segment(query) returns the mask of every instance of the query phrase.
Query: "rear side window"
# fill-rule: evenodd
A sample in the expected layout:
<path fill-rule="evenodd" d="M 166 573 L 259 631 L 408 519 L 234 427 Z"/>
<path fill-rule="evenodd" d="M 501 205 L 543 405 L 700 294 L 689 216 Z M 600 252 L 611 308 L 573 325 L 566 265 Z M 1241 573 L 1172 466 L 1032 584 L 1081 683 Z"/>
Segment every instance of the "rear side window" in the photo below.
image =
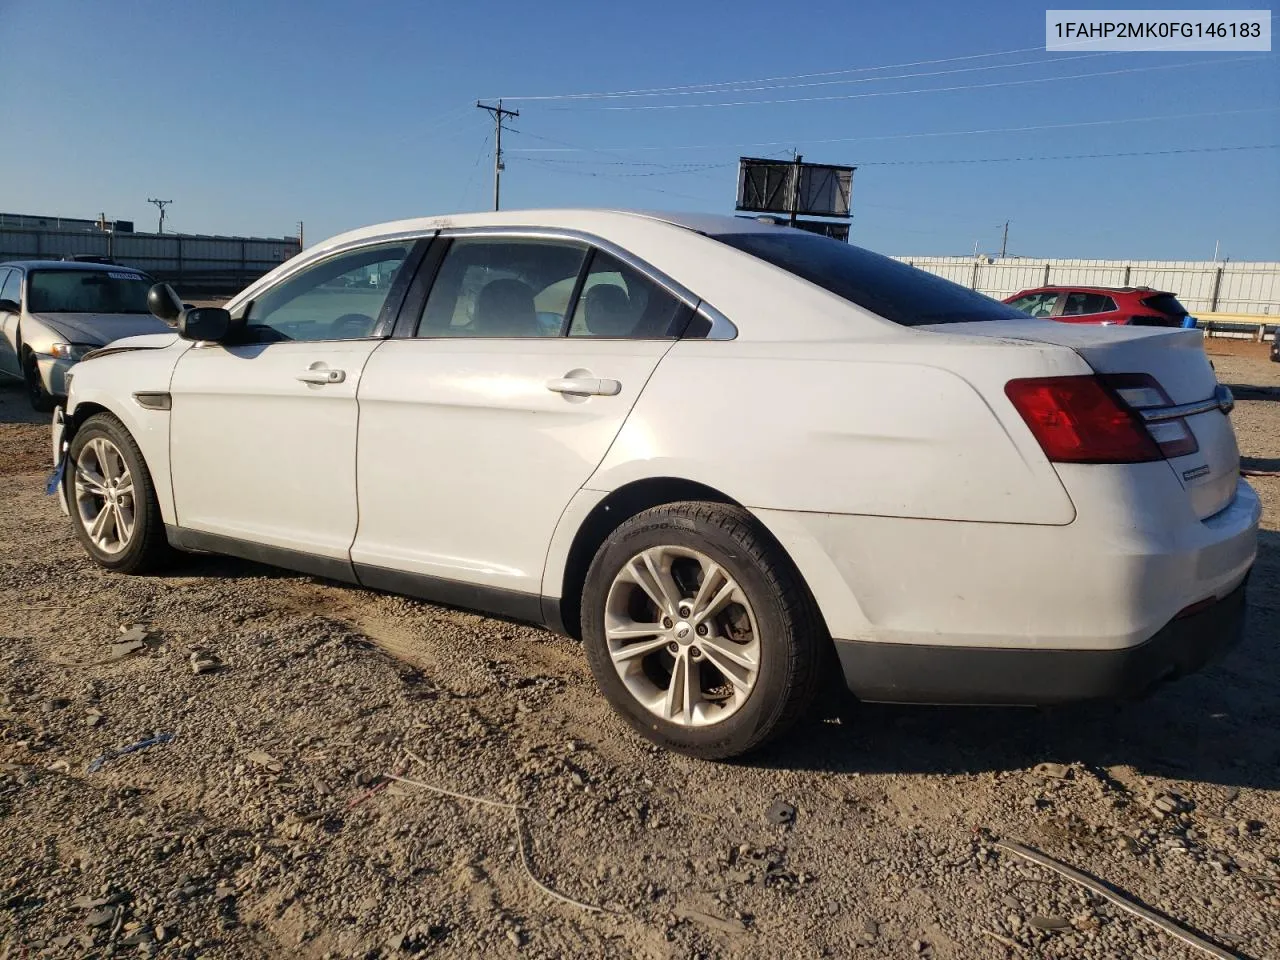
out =
<path fill-rule="evenodd" d="M 1173 294 L 1162 293 L 1147 297 L 1142 300 L 1143 305 L 1153 310 L 1163 313 L 1176 316 L 1185 316 L 1189 312 L 1177 299 Z"/>
<path fill-rule="evenodd" d="M 577 302 L 569 329 L 569 336 L 617 339 L 661 339 L 678 336 L 688 319 L 689 310 L 686 305 L 640 273 L 609 254 L 597 250 L 594 254 Z"/>
<path fill-rule="evenodd" d="M 907 326 L 1024 318 L 1024 313 L 982 294 L 881 255 L 833 239 L 781 227 L 776 231 L 713 235 L 715 239 L 769 263 L 895 323 Z"/>

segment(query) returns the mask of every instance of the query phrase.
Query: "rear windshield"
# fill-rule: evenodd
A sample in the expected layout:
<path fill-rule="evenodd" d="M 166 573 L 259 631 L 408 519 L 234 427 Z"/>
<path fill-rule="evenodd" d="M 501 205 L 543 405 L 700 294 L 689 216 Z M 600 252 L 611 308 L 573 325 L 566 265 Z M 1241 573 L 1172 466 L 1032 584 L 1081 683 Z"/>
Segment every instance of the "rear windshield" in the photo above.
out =
<path fill-rule="evenodd" d="M 32 313 L 148 314 L 146 295 L 153 282 L 137 271 L 125 269 L 98 270 L 36 270 L 29 275 L 27 294 L 27 310 Z"/>
<path fill-rule="evenodd" d="M 982 294 L 884 256 L 836 240 L 783 227 L 777 231 L 712 235 L 716 240 L 768 262 L 895 323 L 910 326 L 946 323 L 1027 318 L 1022 312 Z"/>
<path fill-rule="evenodd" d="M 1141 302 L 1147 307 L 1160 312 L 1176 316 L 1184 316 L 1188 314 L 1187 310 L 1176 298 L 1173 294 L 1163 293 L 1144 298 Z"/>

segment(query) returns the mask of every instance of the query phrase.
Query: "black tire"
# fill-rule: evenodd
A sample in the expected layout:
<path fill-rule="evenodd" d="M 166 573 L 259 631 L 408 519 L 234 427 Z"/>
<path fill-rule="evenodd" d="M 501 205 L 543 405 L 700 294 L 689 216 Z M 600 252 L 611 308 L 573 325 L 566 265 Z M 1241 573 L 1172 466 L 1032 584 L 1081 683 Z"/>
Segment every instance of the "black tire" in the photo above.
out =
<path fill-rule="evenodd" d="M 91 416 L 79 427 L 70 444 L 63 482 L 75 535 L 90 556 L 99 566 L 114 572 L 130 574 L 144 573 L 160 567 L 171 555 L 153 483 L 139 447 L 121 421 L 109 413 L 99 413 Z M 75 474 L 85 447 L 96 438 L 106 438 L 119 452 L 134 483 L 131 504 L 134 525 L 131 538 L 125 547 L 117 552 L 106 552 L 93 542 L 86 527 L 76 496 Z"/>
<path fill-rule="evenodd" d="M 813 599 L 797 571 L 772 538 L 746 510 L 735 506 L 701 502 L 679 502 L 649 509 L 622 523 L 599 548 L 592 562 L 583 588 L 581 622 L 583 639 L 591 669 L 605 697 L 638 733 L 664 748 L 705 759 L 724 759 L 740 756 L 783 734 L 816 703 L 822 668 L 831 645 Z M 614 666 L 605 635 L 605 614 L 609 591 L 620 571 L 643 550 L 661 546 L 696 550 L 724 569 L 739 585 L 753 609 L 759 635 L 760 653 L 757 679 L 742 705 L 724 719 L 701 726 L 674 723 L 651 712 L 632 694 Z"/>
<path fill-rule="evenodd" d="M 33 409 L 38 412 L 45 413 L 52 412 L 56 404 L 55 398 L 46 390 L 40 373 L 35 355 L 28 352 L 23 365 L 24 377 L 29 401 Z"/>

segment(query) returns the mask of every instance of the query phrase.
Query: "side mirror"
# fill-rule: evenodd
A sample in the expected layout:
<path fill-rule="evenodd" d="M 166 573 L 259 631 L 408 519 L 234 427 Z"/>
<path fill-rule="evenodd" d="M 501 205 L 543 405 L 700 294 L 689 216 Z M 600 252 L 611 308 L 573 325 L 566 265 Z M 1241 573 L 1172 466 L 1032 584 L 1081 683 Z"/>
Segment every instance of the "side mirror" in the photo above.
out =
<path fill-rule="evenodd" d="M 157 317 L 168 322 L 172 322 L 178 319 L 183 310 L 183 303 L 171 286 L 165 283 L 157 283 L 150 288 L 147 295 L 147 306 L 150 312 Z"/>
<path fill-rule="evenodd" d="M 178 333 L 182 338 L 195 341 L 220 342 L 226 338 L 231 328 L 231 315 L 226 309 L 219 307 L 201 307 L 183 310 L 177 320 Z"/>
<path fill-rule="evenodd" d="M 0 312 L 9 313 L 20 313 L 20 305 L 15 301 L 8 299 L 0 299 Z"/>

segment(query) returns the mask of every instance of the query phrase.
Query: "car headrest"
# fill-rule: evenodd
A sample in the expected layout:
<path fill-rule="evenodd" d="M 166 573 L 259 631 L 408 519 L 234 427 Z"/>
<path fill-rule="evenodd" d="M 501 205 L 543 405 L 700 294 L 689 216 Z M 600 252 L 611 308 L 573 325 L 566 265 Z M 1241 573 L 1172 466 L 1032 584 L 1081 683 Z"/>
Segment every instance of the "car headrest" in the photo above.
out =
<path fill-rule="evenodd" d="M 620 338 L 631 335 L 634 331 L 636 320 L 632 313 L 630 300 L 627 293 L 621 287 L 611 284 L 599 284 L 588 290 L 584 299 L 584 315 L 587 328 L 595 336 Z"/>
<path fill-rule="evenodd" d="M 495 337 L 526 337 L 539 335 L 539 328 L 534 300 L 534 290 L 527 284 L 517 279 L 505 278 L 491 281 L 480 290 L 476 300 L 472 323 L 473 330 L 477 335 Z"/>

